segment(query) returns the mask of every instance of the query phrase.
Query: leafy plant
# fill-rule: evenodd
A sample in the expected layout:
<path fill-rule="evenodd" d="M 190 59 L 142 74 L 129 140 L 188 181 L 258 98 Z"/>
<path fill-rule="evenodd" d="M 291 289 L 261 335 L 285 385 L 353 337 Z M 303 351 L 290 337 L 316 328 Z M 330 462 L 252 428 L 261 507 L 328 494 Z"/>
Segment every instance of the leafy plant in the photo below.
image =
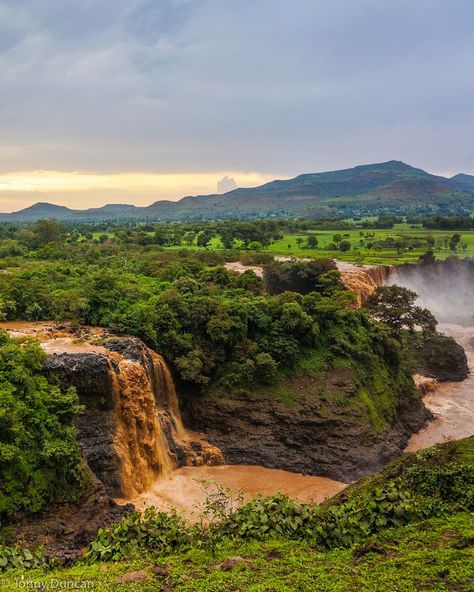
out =
<path fill-rule="evenodd" d="M 92 563 L 98 561 L 114 561 L 130 557 L 136 556 L 145 551 L 156 551 L 162 553 L 167 553 L 184 549 L 188 547 L 192 539 L 192 531 L 184 520 L 176 515 L 158 512 L 155 507 L 147 508 L 144 513 L 134 512 L 113 526 L 107 529 L 99 529 L 96 539 L 89 545 L 83 559 L 87 563 Z"/>
<path fill-rule="evenodd" d="M 35 568 L 44 567 L 49 563 L 43 554 L 43 550 L 40 548 L 34 551 L 17 547 L 0 546 L 0 572 L 4 572 L 13 569 L 19 569 L 26 570 Z"/>

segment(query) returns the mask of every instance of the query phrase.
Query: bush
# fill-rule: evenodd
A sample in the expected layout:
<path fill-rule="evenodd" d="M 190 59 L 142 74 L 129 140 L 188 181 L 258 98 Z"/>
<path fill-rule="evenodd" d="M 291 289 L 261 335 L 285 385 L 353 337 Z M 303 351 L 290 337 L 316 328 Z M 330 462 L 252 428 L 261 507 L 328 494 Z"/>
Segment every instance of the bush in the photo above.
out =
<path fill-rule="evenodd" d="M 4 572 L 13 569 L 17 569 L 26 570 L 43 567 L 47 566 L 47 561 L 41 549 L 32 552 L 27 549 L 23 549 L 18 547 L 8 547 L 0 545 L 0 572 Z"/>
<path fill-rule="evenodd" d="M 0 517 L 9 519 L 16 511 L 38 511 L 51 500 L 73 500 L 81 493 L 85 480 L 83 467 L 72 426 L 73 418 L 81 409 L 76 393 L 72 388 L 64 392 L 52 385 L 41 375 L 45 354 L 36 341 L 29 339 L 13 340 L 4 332 L 0 332 Z"/>
<path fill-rule="evenodd" d="M 152 506 L 142 514 L 138 512 L 134 512 L 110 528 L 106 529 L 99 529 L 96 539 L 89 545 L 83 559 L 84 563 L 93 563 L 97 561 L 115 561 L 131 557 L 138 556 L 145 551 L 153 551 L 164 553 L 183 550 L 188 547 L 192 539 L 192 530 L 183 519 L 176 515 L 159 512 Z"/>

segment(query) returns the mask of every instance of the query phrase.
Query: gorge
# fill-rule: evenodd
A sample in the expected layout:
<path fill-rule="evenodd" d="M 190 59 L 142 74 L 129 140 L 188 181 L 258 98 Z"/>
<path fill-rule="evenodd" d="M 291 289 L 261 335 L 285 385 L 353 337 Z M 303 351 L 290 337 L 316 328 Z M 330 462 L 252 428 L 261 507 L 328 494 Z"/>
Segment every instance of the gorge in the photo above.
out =
<path fill-rule="evenodd" d="M 37 338 L 48 355 L 44 371 L 51 380 L 75 387 L 85 410 L 76 420 L 77 437 L 82 454 L 96 480 L 97 497 L 106 508 L 99 511 L 95 501 L 79 515 L 82 522 L 96 515 L 85 532 L 57 536 L 57 530 L 68 530 L 64 525 L 41 523 L 41 528 L 60 543 L 77 549 L 97 527 L 130 508 L 129 501 L 139 510 L 154 505 L 163 510 L 178 509 L 190 517 L 206 496 L 200 481 L 212 480 L 221 485 L 244 491 L 247 495 L 285 493 L 302 501 L 320 502 L 338 492 L 344 485 L 381 467 L 407 449 L 414 450 L 448 438 L 470 435 L 474 412 L 472 405 L 472 381 L 420 387 L 427 407 L 437 418 L 427 424 L 431 417 L 411 387 L 403 384 L 384 361 L 377 371 L 400 393 L 386 401 L 386 410 L 372 406 L 380 395 L 365 392 L 351 369 L 340 367 L 321 373 L 304 372 L 285 378 L 277 389 L 256 388 L 252 391 L 200 396 L 181 388 L 179 401 L 170 371 L 163 358 L 137 339 L 94 327 L 48 323 L 5 322 L 1 324 L 12 336 Z M 360 305 L 378 285 L 389 282 L 395 272 L 392 267 L 366 267 L 338 264 L 343 280 L 357 295 L 356 304 Z M 472 365 L 472 330 L 463 328 L 461 338 Z M 38 542 L 37 534 L 22 526 L 26 542 Z M 441 327 L 459 337 L 459 327 Z M 74 531 L 74 520 L 61 514 L 61 524 L 70 521 Z M 396 280 L 403 281 L 403 271 Z"/>

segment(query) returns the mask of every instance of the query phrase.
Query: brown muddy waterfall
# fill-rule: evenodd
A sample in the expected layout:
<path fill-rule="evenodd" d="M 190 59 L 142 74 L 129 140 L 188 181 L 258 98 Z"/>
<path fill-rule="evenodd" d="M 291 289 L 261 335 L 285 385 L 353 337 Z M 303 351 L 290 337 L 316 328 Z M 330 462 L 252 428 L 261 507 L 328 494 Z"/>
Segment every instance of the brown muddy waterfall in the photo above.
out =
<path fill-rule="evenodd" d="M 148 490 L 158 478 L 169 476 L 174 467 L 169 444 L 165 432 L 165 422 L 170 418 L 174 435 L 177 436 L 177 426 L 182 426 L 179 411 L 165 415 L 162 409 L 168 406 L 170 410 L 172 405 L 167 405 L 169 399 L 175 396 L 174 389 L 170 388 L 166 379 L 160 376 L 163 366 L 157 363 L 153 367 L 155 371 L 150 378 L 142 364 L 121 358 L 114 364 L 109 360 L 111 390 L 114 398 L 117 430 L 114 443 L 119 461 L 119 469 L 123 495 L 128 498 Z"/>
<path fill-rule="evenodd" d="M 47 366 L 49 374 L 76 388 L 86 409 L 77 426 L 79 445 L 92 471 L 105 485 L 110 494 L 128 500 L 145 493 L 159 480 L 168 479 L 178 467 L 222 464 L 224 460 L 221 451 L 207 442 L 203 436 L 187 431 L 183 424 L 173 378 L 165 360 L 138 339 L 130 337 L 121 338 L 96 327 L 73 328 L 50 323 L 5 322 L 0 325 L 14 337 L 36 337 L 49 355 Z"/>
<path fill-rule="evenodd" d="M 356 293 L 356 303 L 358 307 L 362 306 L 370 295 L 372 294 L 377 287 L 384 285 L 389 281 L 393 281 L 397 273 L 395 265 L 357 265 L 340 261 L 336 261 L 337 267 L 341 274 L 341 279 L 347 288 Z"/>
<path fill-rule="evenodd" d="M 148 364 L 127 359 L 113 352 L 109 353 L 109 371 L 111 390 L 113 394 L 116 429 L 114 444 L 119 462 L 119 471 L 123 497 L 129 499 L 148 491 L 157 480 L 169 478 L 178 465 L 193 466 L 209 463 L 214 465 L 223 463 L 223 457 L 219 450 L 201 439 L 199 455 L 191 443 L 197 437 L 187 432 L 183 425 L 173 378 L 167 365 L 162 357 L 147 348 L 146 352 Z M 176 448 L 180 451 L 183 462 L 179 464 L 176 457 Z"/>

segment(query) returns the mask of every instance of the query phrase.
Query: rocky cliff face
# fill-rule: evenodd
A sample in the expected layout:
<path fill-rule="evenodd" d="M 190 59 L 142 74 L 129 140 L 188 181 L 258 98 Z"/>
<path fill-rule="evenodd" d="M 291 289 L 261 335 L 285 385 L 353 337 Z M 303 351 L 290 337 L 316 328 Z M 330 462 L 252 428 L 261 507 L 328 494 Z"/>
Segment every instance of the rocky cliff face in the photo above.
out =
<path fill-rule="evenodd" d="M 421 398 L 408 393 L 405 402 L 398 407 L 395 418 L 382 430 L 374 429 L 366 407 L 360 399 L 351 377 L 337 370 L 326 377 L 324 388 L 318 393 L 312 389 L 310 378 L 293 387 L 296 397 L 290 405 L 282 403 L 270 391 L 267 395 L 257 394 L 229 394 L 217 397 L 190 397 L 185 400 L 184 411 L 187 423 L 205 432 L 207 440 L 222 449 L 227 464 L 256 464 L 316 475 L 322 475 L 346 482 L 356 479 L 383 466 L 386 462 L 402 453 L 407 444 L 409 436 L 420 429 L 431 416 L 421 402 Z"/>

